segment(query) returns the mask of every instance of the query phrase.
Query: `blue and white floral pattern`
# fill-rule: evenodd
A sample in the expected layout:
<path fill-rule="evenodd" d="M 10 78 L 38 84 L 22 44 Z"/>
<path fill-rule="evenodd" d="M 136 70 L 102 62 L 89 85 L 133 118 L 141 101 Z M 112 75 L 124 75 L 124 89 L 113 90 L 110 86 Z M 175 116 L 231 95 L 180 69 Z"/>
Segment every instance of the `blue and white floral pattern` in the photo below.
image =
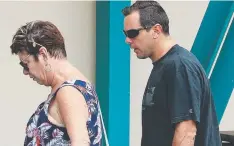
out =
<path fill-rule="evenodd" d="M 71 81 L 67 81 L 60 86 L 60 88 L 53 94 L 49 95 L 48 99 L 44 102 L 40 104 L 36 111 L 31 117 L 28 122 L 26 129 L 26 136 L 24 144 L 24 146 L 71 146 L 71 144 L 67 131 L 65 127 L 60 127 L 53 124 L 48 120 L 48 108 L 51 101 L 55 96 L 58 90 L 63 87 L 68 85 L 71 86 L 71 85 L 79 90 L 83 95 L 85 99 L 88 106 L 89 114 L 88 120 L 87 123 L 87 128 L 90 140 L 90 146 L 101 146 L 102 134 L 102 128 L 100 110 L 98 106 L 98 98 L 95 90 L 93 86 L 90 84 L 80 80 L 73 80 Z"/>

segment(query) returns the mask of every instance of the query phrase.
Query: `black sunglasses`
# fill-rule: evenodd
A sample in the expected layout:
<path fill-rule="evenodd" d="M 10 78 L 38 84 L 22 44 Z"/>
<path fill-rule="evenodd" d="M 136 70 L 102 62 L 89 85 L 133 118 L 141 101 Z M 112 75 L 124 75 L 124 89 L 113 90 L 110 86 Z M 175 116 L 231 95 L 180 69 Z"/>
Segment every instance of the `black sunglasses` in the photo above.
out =
<path fill-rule="evenodd" d="M 29 69 L 27 65 L 28 64 L 26 64 L 21 61 L 19 64 L 23 67 L 23 70 L 28 71 L 29 71 Z"/>
<path fill-rule="evenodd" d="M 29 69 L 26 63 L 22 62 L 24 61 L 31 55 L 29 54 L 22 60 L 21 60 L 19 64 L 23 67 L 23 70 L 28 71 L 29 71 Z"/>
<path fill-rule="evenodd" d="M 147 28 L 140 28 L 136 29 L 132 29 L 125 31 L 124 29 L 123 31 L 126 37 L 130 38 L 134 38 L 138 36 L 140 31 L 145 29 Z"/>

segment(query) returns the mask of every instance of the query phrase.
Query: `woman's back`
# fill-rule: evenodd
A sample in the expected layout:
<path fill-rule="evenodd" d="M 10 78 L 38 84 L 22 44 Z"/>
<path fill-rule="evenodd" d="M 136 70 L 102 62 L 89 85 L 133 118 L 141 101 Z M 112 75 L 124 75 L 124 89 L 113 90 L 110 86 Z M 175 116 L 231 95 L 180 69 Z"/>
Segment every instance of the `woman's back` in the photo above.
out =
<path fill-rule="evenodd" d="M 27 125 L 26 132 L 27 135 L 25 139 L 25 146 L 66 146 L 71 145 L 71 142 L 66 128 L 58 125 L 56 125 L 48 119 L 49 113 L 49 106 L 51 102 L 55 98 L 58 91 L 62 88 L 66 86 L 71 86 L 77 89 L 77 92 L 80 92 L 83 96 L 86 102 L 88 109 L 88 119 L 86 123 L 90 143 L 89 146 L 101 146 L 102 132 L 101 115 L 100 110 L 98 104 L 99 104 L 97 95 L 94 86 L 84 81 L 78 80 L 73 80 L 71 81 L 67 81 L 62 84 L 53 94 L 49 95 L 49 98 L 44 102 L 40 104 L 36 111 L 31 117 Z"/>

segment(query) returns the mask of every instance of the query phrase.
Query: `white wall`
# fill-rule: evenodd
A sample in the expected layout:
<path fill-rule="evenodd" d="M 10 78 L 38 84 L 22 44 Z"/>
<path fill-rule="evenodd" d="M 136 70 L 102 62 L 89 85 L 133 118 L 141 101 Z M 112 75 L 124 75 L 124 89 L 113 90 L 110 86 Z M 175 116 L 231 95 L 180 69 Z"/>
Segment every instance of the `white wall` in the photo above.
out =
<path fill-rule="evenodd" d="M 221 120 L 220 125 L 220 131 L 231 131 L 229 130 L 233 131 L 234 129 L 234 120 L 233 116 L 234 106 L 233 108 L 234 102 L 234 88 L 231 95 L 231 98 L 230 98 L 226 108 L 224 112 L 224 114 Z"/>
<path fill-rule="evenodd" d="M 176 39 L 177 43 L 189 50 L 191 49 L 193 42 L 196 36 L 198 30 L 206 9 L 208 5 L 208 1 L 158 1 L 160 3 L 167 13 L 169 18 L 170 24 L 170 33 L 173 38 Z M 131 51 L 131 99 L 130 116 L 131 114 L 130 121 L 130 146 L 140 146 L 141 136 L 141 104 L 144 90 L 151 70 L 153 66 L 150 59 L 141 60 L 137 59 L 135 53 Z"/>
<path fill-rule="evenodd" d="M 1 83 L 0 88 L 1 93 L 0 98 L 0 116 L 1 114 L 0 123 L 0 146 L 16 146 L 23 145 L 25 133 L 25 129 L 27 121 L 31 115 L 35 110 L 40 102 L 46 99 L 50 89 L 43 86 L 40 86 L 22 74 L 22 69 L 18 64 L 19 60 L 16 56 L 12 56 L 10 50 L 11 40 L 13 35 L 19 27 L 29 21 L 36 20 L 47 20 L 53 22 L 61 31 L 64 37 L 69 60 L 93 82 L 94 82 L 95 78 L 95 30 L 96 32 L 95 2 L 90 1 L 86 2 L 76 1 L 78 2 L 4 2 L 0 1 L 0 30 L 1 34 L 0 41 L 1 48 L 0 51 L 0 62 L 1 66 L 0 79 Z"/>

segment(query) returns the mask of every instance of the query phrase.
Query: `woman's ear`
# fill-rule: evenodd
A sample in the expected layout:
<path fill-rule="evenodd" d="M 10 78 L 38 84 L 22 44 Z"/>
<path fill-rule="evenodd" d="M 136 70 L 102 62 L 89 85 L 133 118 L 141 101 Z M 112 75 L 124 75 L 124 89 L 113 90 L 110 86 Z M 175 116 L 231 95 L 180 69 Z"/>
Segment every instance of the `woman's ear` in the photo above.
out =
<path fill-rule="evenodd" d="M 46 48 L 45 47 L 41 47 L 39 50 L 39 55 L 41 55 L 45 61 L 48 59 L 48 53 Z"/>

